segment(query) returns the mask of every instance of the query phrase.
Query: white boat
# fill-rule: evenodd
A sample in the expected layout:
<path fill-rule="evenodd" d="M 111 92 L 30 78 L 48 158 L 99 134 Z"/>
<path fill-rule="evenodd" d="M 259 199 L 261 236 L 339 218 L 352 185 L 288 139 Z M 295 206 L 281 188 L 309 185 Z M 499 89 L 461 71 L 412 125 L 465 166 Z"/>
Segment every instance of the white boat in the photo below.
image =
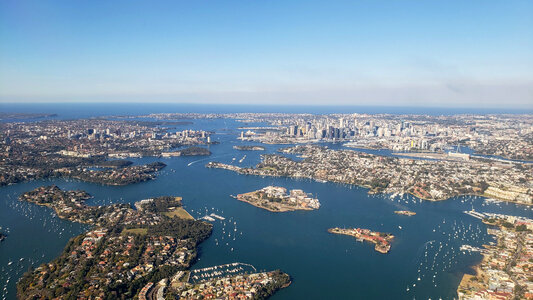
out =
<path fill-rule="evenodd" d="M 216 220 L 215 219 L 207 215 L 201 218 L 202 219 L 212 222 Z"/>
<path fill-rule="evenodd" d="M 221 216 L 214 213 L 211 213 L 210 216 L 216 218 L 220 220 L 225 220 L 225 218 Z"/>

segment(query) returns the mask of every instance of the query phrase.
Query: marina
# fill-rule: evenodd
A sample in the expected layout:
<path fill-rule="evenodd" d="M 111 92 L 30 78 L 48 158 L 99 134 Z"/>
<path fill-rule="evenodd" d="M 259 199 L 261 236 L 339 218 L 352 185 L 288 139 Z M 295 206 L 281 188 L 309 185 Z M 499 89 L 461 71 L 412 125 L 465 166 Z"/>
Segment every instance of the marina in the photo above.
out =
<path fill-rule="evenodd" d="M 257 269 L 252 265 L 238 262 L 231 263 L 222 265 L 207 267 L 199 269 L 194 269 L 190 271 L 189 281 L 187 282 L 194 283 L 198 283 L 207 280 L 223 277 L 229 275 L 237 275 L 247 273 L 256 273 Z"/>

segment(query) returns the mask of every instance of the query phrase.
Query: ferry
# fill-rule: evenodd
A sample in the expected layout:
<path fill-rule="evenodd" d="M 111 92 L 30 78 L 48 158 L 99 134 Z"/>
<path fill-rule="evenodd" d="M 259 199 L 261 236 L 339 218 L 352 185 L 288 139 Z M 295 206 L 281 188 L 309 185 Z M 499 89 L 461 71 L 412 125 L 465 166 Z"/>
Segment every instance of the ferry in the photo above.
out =
<path fill-rule="evenodd" d="M 411 211 L 403 210 L 399 210 L 401 211 L 394 211 L 395 214 L 403 215 L 408 216 L 412 216 L 416 215 L 416 213 Z"/>

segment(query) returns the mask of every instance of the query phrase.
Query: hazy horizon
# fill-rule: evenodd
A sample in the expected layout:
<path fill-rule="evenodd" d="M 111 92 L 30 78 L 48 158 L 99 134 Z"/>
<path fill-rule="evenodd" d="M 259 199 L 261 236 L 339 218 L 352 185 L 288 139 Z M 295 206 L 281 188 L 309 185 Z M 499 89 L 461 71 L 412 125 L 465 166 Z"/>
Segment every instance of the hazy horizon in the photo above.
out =
<path fill-rule="evenodd" d="M 71 2 L 67 1 L 27 2 L 7 0 L 0 3 L 0 103 L 105 102 L 135 103 L 141 102 L 212 104 L 398 106 L 448 107 L 452 108 L 533 109 L 533 1 L 397 1 L 338 1 L 331 3 L 316 1 L 223 2 L 215 3 L 172 1 L 147 2 L 113 1 Z"/>

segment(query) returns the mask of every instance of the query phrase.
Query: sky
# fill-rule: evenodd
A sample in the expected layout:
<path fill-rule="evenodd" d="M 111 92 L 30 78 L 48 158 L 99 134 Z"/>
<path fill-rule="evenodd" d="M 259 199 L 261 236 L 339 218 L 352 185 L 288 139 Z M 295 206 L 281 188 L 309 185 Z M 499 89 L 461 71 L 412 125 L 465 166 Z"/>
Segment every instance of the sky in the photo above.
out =
<path fill-rule="evenodd" d="M 288 0 L 206 1 L 76 0 L 56 1 L 1 0 L 0 5 L 0 102 L 152 102 L 315 105 L 352 105 L 504 108 L 533 109 L 533 1 L 497 0 L 438 0 L 294 1 Z"/>

